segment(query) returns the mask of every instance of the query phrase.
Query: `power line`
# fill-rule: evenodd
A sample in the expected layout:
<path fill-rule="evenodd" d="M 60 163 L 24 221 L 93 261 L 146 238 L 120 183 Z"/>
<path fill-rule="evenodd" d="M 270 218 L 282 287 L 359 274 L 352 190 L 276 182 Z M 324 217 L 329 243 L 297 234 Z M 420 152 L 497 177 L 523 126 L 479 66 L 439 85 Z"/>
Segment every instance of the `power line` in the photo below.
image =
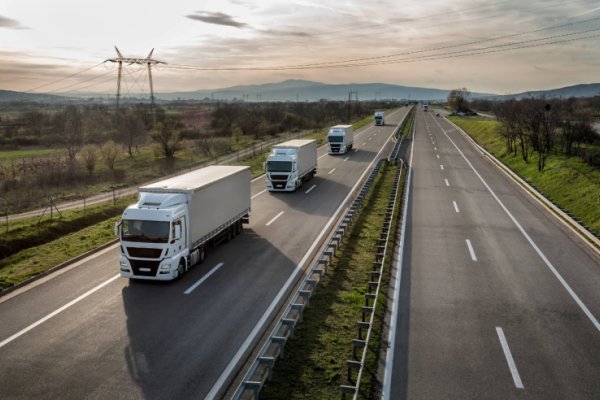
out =
<path fill-rule="evenodd" d="M 25 93 L 28 93 L 41 88 L 52 85 L 70 78 L 81 74 L 99 66 L 103 64 L 103 62 L 98 63 L 92 66 L 67 76 L 56 80 L 33 88 L 25 91 Z"/>
<path fill-rule="evenodd" d="M 600 27 L 588 30 L 549 36 L 541 38 L 500 44 L 481 48 L 460 50 L 455 52 L 450 52 L 438 54 L 434 54 L 417 57 L 382 61 L 380 56 L 372 58 L 361 59 L 357 62 L 351 60 L 344 63 L 332 64 L 300 65 L 278 66 L 254 67 L 204 67 L 189 65 L 175 64 L 171 64 L 171 67 L 177 69 L 207 71 L 269 71 L 322 69 L 343 68 L 379 65 L 428 60 L 432 58 L 436 59 L 451 58 L 462 53 L 470 55 L 492 53 L 483 51 L 493 49 L 497 50 L 493 52 L 508 51 L 523 48 L 528 48 L 546 46 L 552 44 L 577 41 L 597 37 L 594 35 L 571 39 L 567 41 L 556 41 L 532 45 L 522 46 L 528 43 L 539 42 L 597 31 L 600 30 Z M 400 53 L 400 55 L 408 55 L 418 53 L 416 52 Z"/>

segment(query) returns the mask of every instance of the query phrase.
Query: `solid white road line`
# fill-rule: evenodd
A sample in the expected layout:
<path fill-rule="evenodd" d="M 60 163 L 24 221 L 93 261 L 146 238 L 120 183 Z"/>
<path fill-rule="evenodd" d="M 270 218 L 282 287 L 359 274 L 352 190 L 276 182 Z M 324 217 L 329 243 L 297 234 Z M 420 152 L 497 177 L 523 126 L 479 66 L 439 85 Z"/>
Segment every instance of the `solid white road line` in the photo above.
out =
<path fill-rule="evenodd" d="M 457 204 L 456 201 L 453 201 L 453 205 L 456 212 L 457 213 L 459 213 L 460 212 Z"/>
<path fill-rule="evenodd" d="M 315 189 L 317 185 L 312 185 L 309 189 L 305 191 L 306 194 L 310 193 L 313 189 Z"/>
<path fill-rule="evenodd" d="M 496 327 L 497 334 L 499 339 L 506 359 L 511 373 L 513 378 L 514 383 L 517 389 L 524 389 L 524 387 L 516 366 L 506 339 L 503 331 L 501 327 Z"/>
<path fill-rule="evenodd" d="M 391 313 L 389 325 L 388 338 L 388 348 L 386 354 L 386 362 L 385 366 L 382 393 L 382 400 L 390 400 L 395 347 L 395 343 L 397 324 L 400 290 L 403 265 L 403 256 L 407 217 L 410 194 L 412 175 L 412 164 L 414 149 L 414 130 L 413 132 L 408 174 L 406 184 L 406 192 L 404 202 L 400 236 L 400 242 L 397 255 L 396 269 L 396 273 L 394 281 L 394 288 Z"/>
<path fill-rule="evenodd" d="M 447 187 L 448 186 L 449 188 L 450 185 L 448 179 L 445 179 L 445 183 Z"/>
<path fill-rule="evenodd" d="M 6 339 L 0 342 L 0 348 L 11 342 L 19 337 L 55 316 L 65 310 L 82 300 L 119 278 L 121 274 L 118 274 L 98 285 L 56 310 L 37 321 Z"/>
<path fill-rule="evenodd" d="M 237 364 L 248 349 L 259 333 L 281 299 L 287 292 L 293 281 L 295 281 L 296 277 L 303 269 L 304 265 L 314 250 L 335 220 L 337 220 L 338 216 L 345 204 L 352 195 L 359 185 L 364 177 L 368 173 L 393 136 L 391 134 L 375 156 L 343 200 L 318 236 L 313 242 L 310 247 L 275 297 L 260 319 L 240 347 L 237 352 L 223 371 L 205 398 L 206 399 L 214 399 L 217 395 Z"/>
<path fill-rule="evenodd" d="M 334 168 L 327 173 L 330 174 L 335 173 L 333 172 L 337 169 L 335 168 Z"/>
<path fill-rule="evenodd" d="M 251 197 L 251 200 L 254 199 L 267 191 L 267 189 L 265 189 L 257 193 Z"/>
<path fill-rule="evenodd" d="M 436 119 L 435 121 L 446 136 L 469 166 L 474 172 L 495 200 L 536 252 L 543 261 L 547 267 L 553 274 L 592 323 L 596 329 L 600 332 L 600 323 L 562 276 L 536 244 L 522 226 L 510 212 L 483 178 L 450 137 L 446 131 Z"/>
<path fill-rule="evenodd" d="M 220 262 L 201 278 L 183 293 L 185 294 L 189 294 L 194 290 L 206 280 L 215 272 L 221 267 L 225 264 L 222 262 Z"/>
<path fill-rule="evenodd" d="M 476 256 L 472 245 L 470 240 L 468 239 L 466 239 L 466 243 L 471 257 L 473 261 L 477 261 L 477 257 Z"/>
<path fill-rule="evenodd" d="M 283 215 L 285 211 L 282 211 L 278 213 L 278 214 L 265 224 L 267 226 L 269 226 L 277 219 L 282 215 Z"/>

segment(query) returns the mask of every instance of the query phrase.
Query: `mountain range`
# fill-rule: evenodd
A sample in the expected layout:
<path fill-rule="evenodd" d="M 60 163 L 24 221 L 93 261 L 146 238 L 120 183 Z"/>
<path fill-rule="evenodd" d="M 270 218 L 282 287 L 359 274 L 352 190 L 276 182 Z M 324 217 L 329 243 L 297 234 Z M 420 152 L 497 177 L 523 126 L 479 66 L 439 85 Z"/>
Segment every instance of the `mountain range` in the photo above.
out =
<path fill-rule="evenodd" d="M 387 100 L 385 99 L 428 101 L 445 101 L 450 90 L 407 86 L 379 83 L 345 84 L 329 84 L 303 80 L 287 80 L 279 83 L 270 83 L 255 85 L 244 85 L 218 89 L 177 92 L 162 92 L 155 93 L 155 98 L 160 101 L 185 100 L 258 101 L 318 101 L 323 99 L 328 100 L 346 100 L 350 97 L 354 100 Z M 581 84 L 555 89 L 525 92 L 508 95 L 472 92 L 470 97 L 497 99 L 509 98 L 542 97 L 548 98 L 589 97 L 600 95 L 600 82 L 591 84 Z M 0 102 L 15 101 L 52 102 L 66 102 L 92 98 L 106 102 L 114 100 L 114 93 L 70 92 L 58 95 L 28 93 L 0 90 Z M 148 99 L 148 93 L 122 95 L 124 99 L 131 98 Z"/>

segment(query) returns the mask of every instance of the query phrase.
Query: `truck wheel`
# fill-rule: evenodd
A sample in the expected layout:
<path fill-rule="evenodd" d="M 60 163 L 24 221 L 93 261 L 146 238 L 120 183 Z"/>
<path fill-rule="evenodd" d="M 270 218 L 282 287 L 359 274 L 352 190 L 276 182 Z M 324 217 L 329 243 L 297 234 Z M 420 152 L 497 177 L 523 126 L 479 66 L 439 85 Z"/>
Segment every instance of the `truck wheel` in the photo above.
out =
<path fill-rule="evenodd" d="M 199 263 L 203 263 L 205 259 L 206 255 L 204 246 L 202 245 L 199 250 Z"/>
<path fill-rule="evenodd" d="M 182 277 L 185 271 L 185 265 L 183 260 L 180 260 L 177 271 L 178 272 L 177 279 L 183 278 Z"/>

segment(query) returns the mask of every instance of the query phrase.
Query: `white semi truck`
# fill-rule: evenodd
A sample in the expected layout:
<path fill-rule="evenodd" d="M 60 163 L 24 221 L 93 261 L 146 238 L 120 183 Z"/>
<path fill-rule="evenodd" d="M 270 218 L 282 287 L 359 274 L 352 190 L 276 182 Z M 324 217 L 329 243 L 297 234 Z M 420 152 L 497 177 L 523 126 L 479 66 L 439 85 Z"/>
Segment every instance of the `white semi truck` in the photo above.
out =
<path fill-rule="evenodd" d="M 384 112 L 382 111 L 377 111 L 376 113 L 375 111 L 374 117 L 375 125 L 378 126 L 385 126 Z"/>
<path fill-rule="evenodd" d="M 294 191 L 300 187 L 302 183 L 310 179 L 316 174 L 317 166 L 317 144 L 315 140 L 303 140 L 297 139 L 281 143 L 272 147 L 271 152 L 268 156 L 265 163 L 266 186 L 269 191 Z"/>
<path fill-rule="evenodd" d="M 352 125 L 337 125 L 330 128 L 327 138 L 328 140 L 328 154 L 344 154 L 353 149 L 353 137 L 354 139 L 353 129 Z"/>
<path fill-rule="evenodd" d="M 246 166 L 209 166 L 185 174 L 140 187 L 137 203 L 126 208 L 120 221 L 115 224 L 115 234 L 119 236 L 121 245 L 120 270 L 121 276 L 135 279 L 170 280 L 180 277 L 193 265 L 204 260 L 207 245 L 230 239 L 237 234 L 242 233 L 242 223 L 248 223 L 250 210 L 250 168 Z"/>

